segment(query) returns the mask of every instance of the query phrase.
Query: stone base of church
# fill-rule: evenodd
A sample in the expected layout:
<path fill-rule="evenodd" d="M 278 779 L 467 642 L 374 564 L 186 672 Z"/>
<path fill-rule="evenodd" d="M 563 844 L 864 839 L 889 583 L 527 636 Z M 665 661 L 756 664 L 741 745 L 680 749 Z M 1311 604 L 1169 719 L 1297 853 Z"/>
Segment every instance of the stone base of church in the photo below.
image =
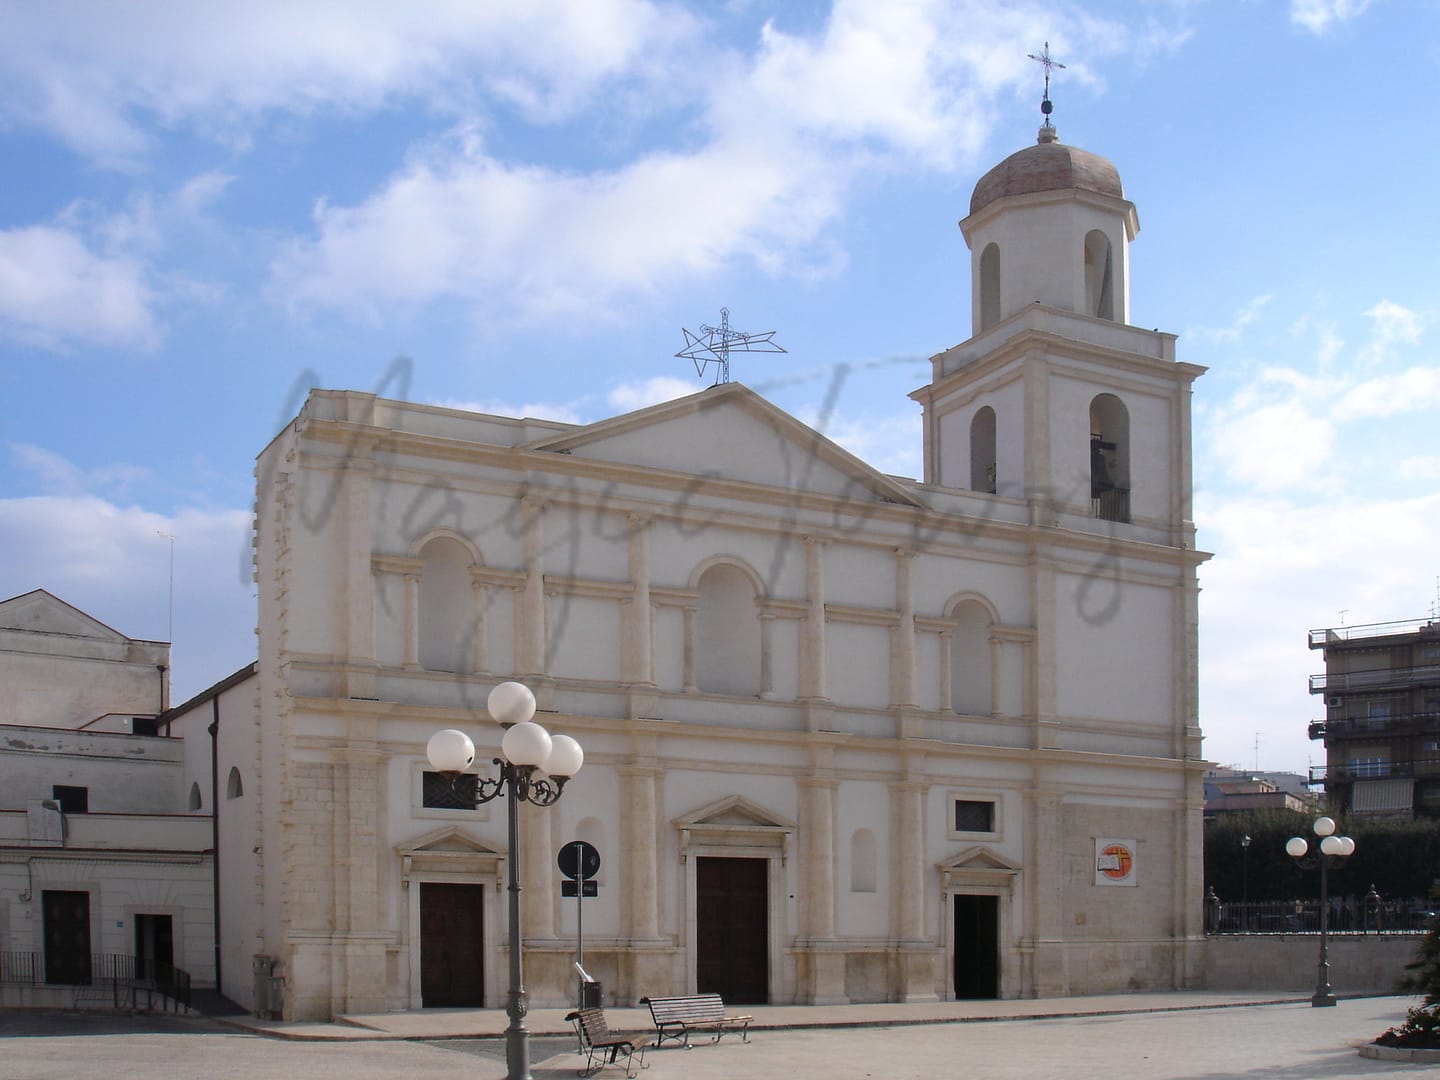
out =
<path fill-rule="evenodd" d="M 892 1000 L 902 1002 L 923 1002 L 940 1000 L 937 992 L 936 951 L 931 946 L 920 945 L 916 946 L 904 946 L 894 954 L 893 968 L 895 981 Z"/>
<path fill-rule="evenodd" d="M 328 1021 L 337 1015 L 387 1012 L 387 935 L 328 935 L 293 942 L 287 959 L 275 969 L 283 984 L 283 1020 L 288 1021 Z"/>
<path fill-rule="evenodd" d="M 794 956 L 796 976 L 795 1003 L 816 1005 L 848 1004 L 851 1000 L 847 992 L 847 953 L 822 947 L 808 947 L 797 950 Z"/>

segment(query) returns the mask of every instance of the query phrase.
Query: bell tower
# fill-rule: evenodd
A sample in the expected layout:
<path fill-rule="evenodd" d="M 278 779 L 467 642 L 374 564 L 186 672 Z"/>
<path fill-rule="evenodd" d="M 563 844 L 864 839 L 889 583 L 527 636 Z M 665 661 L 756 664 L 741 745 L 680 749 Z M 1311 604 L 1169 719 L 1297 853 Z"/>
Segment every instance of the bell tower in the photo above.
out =
<path fill-rule="evenodd" d="M 1190 384 L 1204 369 L 1175 361 L 1175 335 L 1130 326 L 1129 245 L 1139 232 L 1137 209 L 1125 196 L 1117 168 L 1100 155 L 1062 143 L 1048 117 L 1033 144 L 1005 158 L 979 179 L 960 227 L 970 251 L 972 337 L 932 359 L 932 382 L 911 394 L 924 408 L 925 482 L 1027 504 L 1030 523 L 1112 533 L 1119 526 L 1136 539 L 1176 546 L 1192 546 Z"/>

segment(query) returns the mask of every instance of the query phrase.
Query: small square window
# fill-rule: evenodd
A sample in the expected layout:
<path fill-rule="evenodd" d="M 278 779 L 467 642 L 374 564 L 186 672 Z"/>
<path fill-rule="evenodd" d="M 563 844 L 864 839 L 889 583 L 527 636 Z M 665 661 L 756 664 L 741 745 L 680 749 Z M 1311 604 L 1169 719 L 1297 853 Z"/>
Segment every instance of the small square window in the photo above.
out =
<path fill-rule="evenodd" d="M 451 779 L 437 772 L 427 770 L 423 772 L 422 805 L 428 809 L 465 810 L 473 811 L 476 807 L 476 797 L 478 777 L 474 774 L 465 773 Z"/>
<path fill-rule="evenodd" d="M 954 831 L 959 832 L 980 832 L 987 833 L 995 831 L 995 802 L 988 800 L 970 800 L 956 799 L 954 805 Z"/>
<path fill-rule="evenodd" d="M 81 814 L 88 813 L 88 788 L 83 786 L 52 785 L 52 798 L 59 803 L 61 811 L 68 814 Z"/>

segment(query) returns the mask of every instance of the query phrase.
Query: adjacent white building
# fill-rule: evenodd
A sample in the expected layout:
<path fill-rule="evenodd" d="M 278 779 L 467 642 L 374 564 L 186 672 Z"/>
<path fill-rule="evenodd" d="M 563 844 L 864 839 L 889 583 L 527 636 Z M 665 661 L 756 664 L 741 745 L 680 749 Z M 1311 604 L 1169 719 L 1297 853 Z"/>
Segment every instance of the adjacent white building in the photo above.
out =
<path fill-rule="evenodd" d="M 428 735 L 443 726 L 468 729 L 486 763 L 500 744 L 483 703 L 497 681 L 519 678 L 536 692 L 545 726 L 580 739 L 588 762 L 554 807 L 521 809 L 527 984 L 538 1004 L 573 1000 L 577 901 L 562 896 L 555 858 L 563 843 L 583 838 L 601 853 L 597 898 L 584 903 L 584 958 L 611 1000 L 715 989 L 737 1004 L 1053 995 L 1194 985 L 1201 975 L 1201 771 L 1196 692 L 1196 551 L 1191 511 L 1190 385 L 1203 369 L 1176 360 L 1174 336 L 1128 325 L 1128 248 L 1139 222 L 1109 161 L 1054 141 L 1052 131 L 981 178 L 962 228 L 972 256 L 973 337 L 933 358 L 931 383 L 911 393 L 923 412 L 925 474 L 917 480 L 885 476 L 738 383 L 585 426 L 473 413 L 320 389 L 259 457 L 255 541 L 260 647 L 257 673 L 174 719 L 193 732 L 209 708 L 220 710 L 214 776 L 236 777 L 242 795 L 220 801 L 222 889 L 223 988 L 235 999 L 297 1019 L 430 1005 L 501 1005 L 505 980 L 503 879 L 509 852 L 502 803 L 460 807 L 423 758 Z"/>
<path fill-rule="evenodd" d="M 154 978 L 157 964 L 181 968 L 200 986 L 214 983 L 212 821 L 187 803 L 182 742 L 158 736 L 157 716 L 167 704 L 169 644 L 128 638 L 41 589 L 0 602 L 0 911 L 0 1003 L 73 1005 L 85 987 L 109 977 Z"/>

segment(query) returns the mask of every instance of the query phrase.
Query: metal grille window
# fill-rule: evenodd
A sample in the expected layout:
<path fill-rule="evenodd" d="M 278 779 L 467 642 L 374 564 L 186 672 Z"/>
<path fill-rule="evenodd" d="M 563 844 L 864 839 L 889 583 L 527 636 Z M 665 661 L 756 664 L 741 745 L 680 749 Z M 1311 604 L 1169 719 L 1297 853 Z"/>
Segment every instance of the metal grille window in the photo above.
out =
<path fill-rule="evenodd" d="M 468 773 L 462 774 L 452 779 L 437 772 L 427 770 L 423 773 L 422 792 L 422 803 L 425 808 L 436 809 L 474 810 L 476 806 L 477 775 Z"/>
<path fill-rule="evenodd" d="M 955 832 L 993 832 L 995 823 L 995 805 L 993 801 L 963 800 L 955 800 Z"/>

